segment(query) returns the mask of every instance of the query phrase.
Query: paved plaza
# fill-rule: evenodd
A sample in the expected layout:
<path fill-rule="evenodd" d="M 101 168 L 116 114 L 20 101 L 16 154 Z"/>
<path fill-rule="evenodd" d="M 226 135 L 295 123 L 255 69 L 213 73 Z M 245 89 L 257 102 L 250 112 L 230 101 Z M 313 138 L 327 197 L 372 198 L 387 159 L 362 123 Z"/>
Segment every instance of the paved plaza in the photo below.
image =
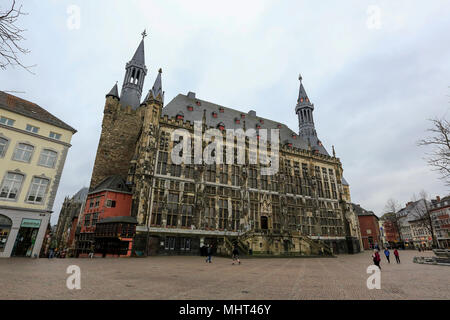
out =
<path fill-rule="evenodd" d="M 89 259 L 32 259 L 20 258 L 0 259 L 0 299 L 250 299 L 387 299 L 391 300 L 406 299 L 450 299 L 450 267 L 446 266 L 416 264 L 412 262 L 413 256 L 432 256 L 432 252 L 400 251 L 401 264 L 392 263 L 388 265 L 383 254 L 382 263 L 381 289 L 367 290 L 366 281 L 369 276 L 365 270 L 371 263 L 371 252 L 367 251 L 356 255 L 340 255 L 336 258 L 261 258 L 243 259 L 242 265 L 231 265 L 231 259 L 213 257 L 213 263 L 206 264 L 204 258 L 191 256 L 161 256 L 144 258 L 106 259 L 101 258 Z M 78 265 L 81 270 L 81 290 L 69 290 L 66 285 L 66 270 L 69 265 Z"/>

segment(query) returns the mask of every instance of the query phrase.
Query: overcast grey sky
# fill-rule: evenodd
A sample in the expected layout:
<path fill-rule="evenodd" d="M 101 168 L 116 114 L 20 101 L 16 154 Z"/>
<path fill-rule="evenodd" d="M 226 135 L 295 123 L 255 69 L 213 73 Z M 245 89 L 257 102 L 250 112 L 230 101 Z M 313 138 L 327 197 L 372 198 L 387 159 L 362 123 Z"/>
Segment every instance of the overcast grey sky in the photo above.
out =
<path fill-rule="evenodd" d="M 448 190 L 423 160 L 424 149 L 416 147 L 416 141 L 425 135 L 429 118 L 450 116 L 450 18 L 450 1 L 367 1 L 361 0 L 345 1 L 110 1 L 18 0 L 29 15 L 21 19 L 20 25 L 27 29 L 25 47 L 33 51 L 23 59 L 28 64 L 37 64 L 32 75 L 20 69 L 0 70 L 0 90 L 25 91 L 17 95 L 40 105 L 78 130 L 73 137 L 54 208 L 52 223 L 56 223 L 63 198 L 89 184 L 101 128 L 105 95 L 117 81 L 122 82 L 126 62 L 130 60 L 141 39 L 141 32 L 146 28 L 149 35 L 146 39 L 146 63 L 149 70 L 144 87 L 146 92 L 152 84 L 159 68 L 163 69 L 163 86 L 167 103 L 179 93 L 196 92 L 198 98 L 244 111 L 255 110 L 260 116 L 285 123 L 296 132 L 299 128 L 294 110 L 298 92 L 298 74 L 302 73 L 304 86 L 315 107 L 314 119 L 319 137 L 330 152 L 333 144 L 344 168 L 344 175 L 350 184 L 352 200 L 381 216 L 387 198 L 392 197 L 404 204 L 423 188 L 433 196 L 447 194 Z M 75 18 L 71 5 L 80 10 L 79 29 Z M 11 0 L 0 0 L 2 9 Z"/>

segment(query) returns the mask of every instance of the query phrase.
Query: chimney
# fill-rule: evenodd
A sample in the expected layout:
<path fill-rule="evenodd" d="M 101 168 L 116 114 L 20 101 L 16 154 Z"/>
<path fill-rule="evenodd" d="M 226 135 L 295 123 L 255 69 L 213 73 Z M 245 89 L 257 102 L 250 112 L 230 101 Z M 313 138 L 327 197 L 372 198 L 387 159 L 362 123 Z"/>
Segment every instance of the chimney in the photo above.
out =
<path fill-rule="evenodd" d="M 441 199 L 440 200 L 440 196 L 436 196 L 436 199 L 439 203 Z"/>

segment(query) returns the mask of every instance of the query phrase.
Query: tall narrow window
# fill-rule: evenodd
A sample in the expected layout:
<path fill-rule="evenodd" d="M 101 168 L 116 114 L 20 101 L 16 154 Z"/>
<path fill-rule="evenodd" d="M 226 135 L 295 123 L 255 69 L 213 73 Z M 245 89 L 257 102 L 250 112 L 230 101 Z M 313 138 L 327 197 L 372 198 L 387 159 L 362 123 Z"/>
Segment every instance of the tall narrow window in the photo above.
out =
<path fill-rule="evenodd" d="M 0 193 L 0 198 L 5 199 L 16 199 L 18 195 L 24 176 L 20 174 L 12 173 L 7 173 L 7 174 L 3 182 Z"/>
<path fill-rule="evenodd" d="M 26 162 L 30 162 L 31 158 L 34 148 L 33 146 L 26 144 L 20 143 L 16 148 L 13 157 L 14 160 Z"/>
<path fill-rule="evenodd" d="M 31 186 L 29 194 L 27 200 L 29 202 L 38 203 L 42 203 L 50 180 L 41 178 L 34 177 Z"/>
<path fill-rule="evenodd" d="M 8 143 L 8 140 L 4 138 L 1 138 L 0 136 L 0 158 L 4 156 L 6 152 Z"/>
<path fill-rule="evenodd" d="M 39 165 L 48 167 L 53 168 L 54 168 L 56 162 L 57 156 L 57 152 L 51 150 L 45 149 L 41 152 L 41 154 L 39 160 Z"/>

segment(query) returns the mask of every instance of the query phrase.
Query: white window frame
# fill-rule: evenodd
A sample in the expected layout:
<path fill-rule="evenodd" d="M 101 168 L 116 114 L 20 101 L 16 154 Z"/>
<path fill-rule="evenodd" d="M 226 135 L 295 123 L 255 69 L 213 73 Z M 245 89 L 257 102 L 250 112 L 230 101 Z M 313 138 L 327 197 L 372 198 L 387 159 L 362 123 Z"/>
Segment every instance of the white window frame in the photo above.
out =
<path fill-rule="evenodd" d="M 32 179 L 29 190 L 27 195 L 26 200 L 27 203 L 38 204 L 43 204 L 45 201 L 46 196 L 50 183 L 50 179 L 47 178 L 34 176 Z M 36 180 L 39 179 L 39 182 L 37 183 L 37 187 L 36 191 L 34 195 L 34 200 L 29 199 L 32 194 L 34 185 L 36 185 Z M 36 199 L 39 194 L 42 190 L 43 187 L 44 189 L 40 201 L 36 201 Z M 44 180 L 48 183 L 46 185 L 42 184 L 42 180 L 43 182 Z"/>
<path fill-rule="evenodd" d="M 58 133 L 51 131 L 49 134 L 49 138 L 56 140 L 61 140 L 61 137 L 62 135 Z"/>
<path fill-rule="evenodd" d="M 0 188 L 0 196 L 5 185 L 8 181 L 9 182 L 11 183 L 7 192 L 7 193 L 6 197 L 0 197 L 0 200 L 7 201 L 17 201 L 17 200 L 19 196 L 25 179 L 25 175 L 21 173 L 13 172 L 6 172 L 1 185 Z M 11 193 L 12 187 L 15 183 L 20 183 L 15 194 L 15 195 L 14 199 L 9 197 Z M 21 176 L 22 178 L 20 181 L 15 177 L 17 176 Z M 8 179 L 8 175 L 14 175 L 13 177 L 9 178 Z"/>
<path fill-rule="evenodd" d="M 0 153 L 0 158 L 3 158 L 5 156 L 8 149 L 10 140 L 4 136 L 0 134 L 0 139 L 4 139 L 6 142 L 4 146 L 3 152 L 2 150 Z"/>
<path fill-rule="evenodd" d="M 40 128 L 30 124 L 27 124 L 25 130 L 29 132 L 37 134 L 38 133 Z"/>
<path fill-rule="evenodd" d="M 20 142 L 17 144 L 12 156 L 12 160 L 23 162 L 30 163 L 33 156 L 33 155 L 35 148 L 32 144 L 23 142 Z M 32 147 L 32 149 L 30 152 L 30 156 L 28 161 L 23 159 L 17 159 L 16 158 L 16 154 L 19 149 L 21 145 Z M 21 149 L 22 153 L 22 158 L 23 158 L 24 153 L 30 151 Z"/>
<path fill-rule="evenodd" d="M 55 168 L 58 158 L 58 152 L 54 150 L 46 148 L 42 150 L 39 157 L 38 164 L 40 166 L 51 168 Z M 51 157 L 47 154 L 48 155 L 44 155 L 45 152 L 48 152 L 54 154 L 54 160 L 52 165 L 48 165 L 48 161 L 50 158 Z M 42 160 L 44 156 L 47 157 L 46 161 L 44 164 Z"/>
<path fill-rule="evenodd" d="M 1 116 L 0 119 L 0 123 L 8 126 L 14 126 L 15 120 L 13 119 L 8 118 L 3 116 Z M 1 120 L 5 119 L 4 122 Z M 12 121 L 12 123 L 8 123 L 10 122 Z"/>

